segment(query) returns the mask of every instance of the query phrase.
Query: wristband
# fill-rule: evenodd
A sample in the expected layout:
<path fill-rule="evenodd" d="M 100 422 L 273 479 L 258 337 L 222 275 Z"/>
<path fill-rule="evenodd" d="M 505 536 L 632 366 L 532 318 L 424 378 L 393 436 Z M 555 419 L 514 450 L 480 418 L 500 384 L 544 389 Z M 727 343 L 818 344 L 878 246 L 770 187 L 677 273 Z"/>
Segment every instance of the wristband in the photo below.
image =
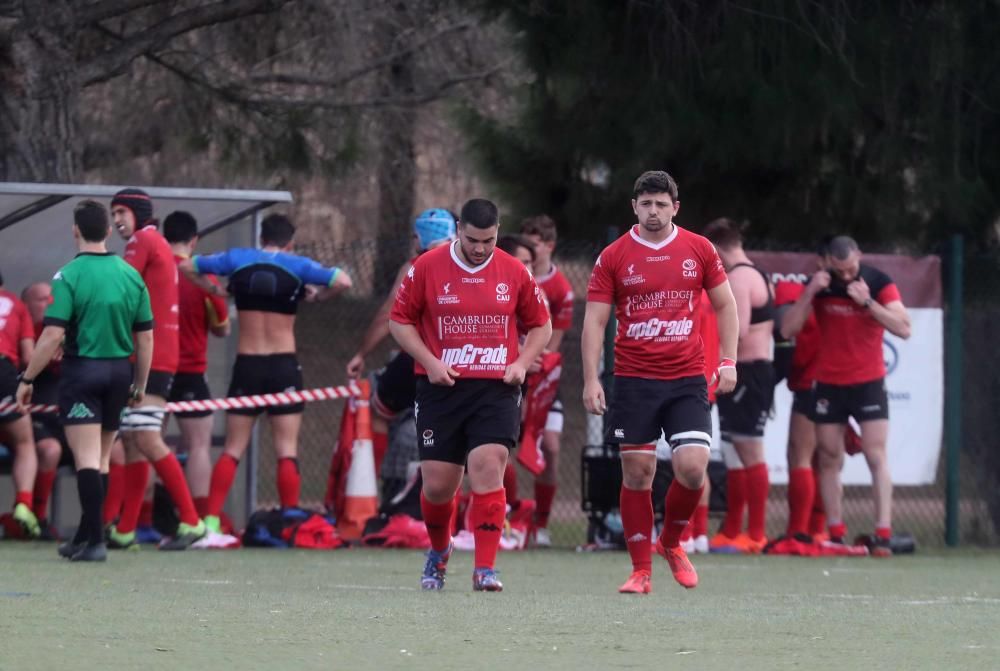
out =
<path fill-rule="evenodd" d="M 26 377 L 24 373 L 21 373 L 18 377 L 18 381 L 28 386 L 32 386 L 34 383 L 34 379 Z"/>
<path fill-rule="evenodd" d="M 729 358 L 722 358 L 719 365 L 719 369 L 726 368 L 736 368 L 736 360 Z"/>
<path fill-rule="evenodd" d="M 870 308 L 873 303 L 873 299 L 869 297 L 863 302 L 863 307 L 868 308 Z"/>

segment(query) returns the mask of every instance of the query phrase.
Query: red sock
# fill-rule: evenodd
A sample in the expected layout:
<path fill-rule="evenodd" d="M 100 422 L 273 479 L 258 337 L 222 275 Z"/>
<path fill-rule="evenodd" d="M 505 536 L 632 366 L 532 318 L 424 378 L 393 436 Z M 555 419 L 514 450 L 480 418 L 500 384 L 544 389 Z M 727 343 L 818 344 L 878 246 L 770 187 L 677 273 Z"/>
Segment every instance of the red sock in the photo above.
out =
<path fill-rule="evenodd" d="M 535 526 L 542 528 L 547 528 L 549 523 L 549 519 L 553 502 L 557 487 L 555 484 L 544 483 L 536 480 L 534 488 L 534 493 L 536 505 L 535 516 Z"/>
<path fill-rule="evenodd" d="M 509 459 L 504 472 L 503 481 L 503 485 L 507 503 L 512 505 L 519 501 L 517 472 L 514 463 Z"/>
<path fill-rule="evenodd" d="M 652 531 L 654 518 L 651 494 L 651 490 L 636 490 L 628 489 L 623 485 L 620 492 L 620 509 L 627 548 L 635 571 L 643 570 L 651 571 L 652 544 L 649 535 Z"/>
<path fill-rule="evenodd" d="M 194 497 L 193 500 L 198 515 L 202 518 L 208 515 L 208 497 L 206 496 L 204 497 Z"/>
<path fill-rule="evenodd" d="M 688 541 L 692 539 L 693 533 L 693 525 L 690 519 L 689 519 L 687 524 L 685 524 L 681 533 L 680 538 L 681 541 Z M 664 528 L 666 525 L 666 517 L 664 523 Z"/>
<path fill-rule="evenodd" d="M 207 514 L 213 516 L 219 516 L 225 503 L 228 492 L 232 485 L 240 462 L 228 454 L 223 453 L 213 468 L 208 499 Z"/>
<path fill-rule="evenodd" d="M 140 508 L 140 512 L 138 520 L 138 526 L 150 527 L 153 526 L 153 514 L 154 504 L 152 500 L 146 500 L 144 499 Z"/>
<path fill-rule="evenodd" d="M 474 568 L 494 568 L 496 556 L 499 546 L 506 513 L 506 494 L 505 489 L 499 489 L 494 491 L 481 494 L 473 492 L 471 504 L 471 521 L 475 544 L 474 555 Z"/>
<path fill-rule="evenodd" d="M 746 470 L 741 468 L 727 468 L 726 485 L 727 509 L 721 530 L 724 535 L 733 539 L 741 533 L 743 525 L 743 515 L 747 500 L 746 484 Z"/>
<path fill-rule="evenodd" d="M 769 479 L 766 463 L 761 463 L 746 469 L 747 489 L 748 524 L 748 535 L 752 540 L 759 541 L 765 537 L 767 504 L 769 488 Z"/>
<path fill-rule="evenodd" d="M 819 482 L 819 472 L 817 468 L 813 468 L 813 483 L 814 494 L 809 526 L 809 534 L 815 536 L 820 535 L 826 532 L 827 524 L 824 505 Z"/>
<path fill-rule="evenodd" d="M 389 438 L 388 433 L 374 432 L 373 430 L 372 435 L 373 448 L 375 465 L 375 473 L 378 474 L 381 472 L 381 465 L 387 451 Z"/>
<path fill-rule="evenodd" d="M 16 493 L 15 498 L 14 505 L 15 507 L 20 504 L 25 504 L 30 510 L 32 507 L 32 503 L 33 491 L 22 491 Z"/>
<path fill-rule="evenodd" d="M 432 549 L 438 552 L 443 552 L 447 550 L 451 542 L 452 535 L 451 530 L 456 509 L 456 497 L 444 503 L 433 503 L 427 500 L 422 491 L 420 498 L 422 515 L 429 535 Z"/>
<path fill-rule="evenodd" d="M 664 520 L 663 528 L 660 537 L 660 542 L 665 547 L 676 547 L 683 532 L 691 527 L 690 519 L 695 512 L 700 501 L 703 488 L 693 489 L 688 488 L 682 484 L 675 478 L 672 482 L 665 497 Z"/>
<path fill-rule="evenodd" d="M 887 539 L 891 540 L 892 536 L 892 532 L 891 527 L 885 526 L 878 526 L 876 529 L 876 537 L 883 539 Z"/>
<path fill-rule="evenodd" d="M 124 464 L 124 495 L 122 509 L 116 528 L 119 533 L 132 533 L 136 528 L 149 477 L 149 464 L 146 460 Z"/>
<path fill-rule="evenodd" d="M 793 468 L 789 473 L 788 496 L 789 515 L 788 520 L 787 535 L 792 536 L 796 534 L 807 534 L 809 529 L 809 521 L 815 495 L 813 474 L 811 468 L 807 467 Z"/>
<path fill-rule="evenodd" d="M 829 524 L 829 534 L 832 539 L 844 540 L 847 533 L 847 528 L 845 523 L 841 522 L 838 522 Z"/>
<path fill-rule="evenodd" d="M 299 502 L 301 486 L 301 480 L 297 458 L 291 457 L 287 457 L 278 459 L 277 487 L 282 508 L 293 508 L 298 506 Z"/>
<path fill-rule="evenodd" d="M 693 532 L 693 536 L 707 536 L 708 532 L 708 521 L 709 509 L 708 505 L 700 505 L 699 503 L 692 518 Z"/>
<path fill-rule="evenodd" d="M 123 503 L 125 484 L 125 465 L 118 463 L 111 463 L 108 475 L 108 481 L 103 510 L 103 523 L 107 525 L 111 524 L 120 514 Z"/>
<path fill-rule="evenodd" d="M 198 525 L 200 518 L 196 509 L 182 469 L 175 455 L 171 452 L 153 464 L 159 477 L 177 509 L 181 523 L 192 526 Z"/>
<path fill-rule="evenodd" d="M 36 477 L 34 489 L 32 496 L 32 504 L 33 510 L 37 518 L 42 519 L 47 519 L 47 509 L 53 487 L 56 479 L 57 471 L 54 469 L 50 471 L 38 471 Z"/>

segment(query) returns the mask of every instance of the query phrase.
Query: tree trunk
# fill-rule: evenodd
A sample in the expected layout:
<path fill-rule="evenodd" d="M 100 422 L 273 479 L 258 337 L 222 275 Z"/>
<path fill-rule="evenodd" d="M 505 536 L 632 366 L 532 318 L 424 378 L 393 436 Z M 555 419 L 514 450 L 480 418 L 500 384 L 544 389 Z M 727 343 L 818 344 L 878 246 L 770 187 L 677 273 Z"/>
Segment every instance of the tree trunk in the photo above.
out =
<path fill-rule="evenodd" d="M 79 178 L 81 161 L 78 127 L 79 87 L 76 78 L 71 4 L 61 0 L 33 0 L 22 3 L 23 17 L 14 20 L 12 29 L 0 47 L 4 52 L 0 57 L 0 151 L 0 179 L 5 181 L 72 182 Z"/>

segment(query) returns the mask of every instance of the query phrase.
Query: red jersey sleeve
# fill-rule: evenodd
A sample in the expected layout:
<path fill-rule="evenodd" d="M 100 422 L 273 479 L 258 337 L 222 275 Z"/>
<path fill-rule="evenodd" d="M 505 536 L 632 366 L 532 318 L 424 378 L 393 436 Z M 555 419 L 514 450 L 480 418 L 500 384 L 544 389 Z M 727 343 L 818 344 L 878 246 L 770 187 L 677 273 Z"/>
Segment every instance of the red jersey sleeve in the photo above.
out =
<path fill-rule="evenodd" d="M 418 262 L 412 265 L 397 290 L 396 297 L 390 316 L 390 320 L 403 324 L 417 325 L 424 306 L 424 275 L 423 264 Z"/>
<path fill-rule="evenodd" d="M 225 324 L 228 320 L 228 306 L 226 300 L 222 297 L 218 295 L 205 292 L 205 304 L 207 321 L 210 328 L 219 326 Z M 209 276 L 209 281 L 216 286 L 222 286 L 215 276 Z"/>
<path fill-rule="evenodd" d="M 614 304 L 615 284 L 613 273 L 611 255 L 606 247 L 599 256 L 595 264 L 588 286 L 587 301 Z"/>
<path fill-rule="evenodd" d="M 780 306 L 795 303 L 804 291 L 804 284 L 790 281 L 779 281 L 774 285 L 775 294 L 774 301 L 776 306 Z"/>
<path fill-rule="evenodd" d="M 889 283 L 880 290 L 875 298 L 881 305 L 887 305 L 892 302 L 901 300 L 901 296 L 897 286 L 893 283 Z"/>
<path fill-rule="evenodd" d="M 524 281 L 522 281 L 518 295 L 518 300 L 516 312 L 518 319 L 528 330 L 542 326 L 549 321 L 549 314 L 541 292 L 534 279 L 528 271 L 524 269 Z"/>
<path fill-rule="evenodd" d="M 704 278 L 703 285 L 705 289 L 712 289 L 720 285 L 728 279 L 724 266 L 714 246 L 706 239 L 700 240 L 702 247 L 701 259 L 704 265 Z"/>
<path fill-rule="evenodd" d="M 546 294 L 549 300 L 549 305 L 553 329 L 566 330 L 572 328 L 573 304 L 573 291 L 567 280 L 561 274 L 557 274 L 555 281 L 555 291 L 551 292 L 546 289 Z"/>
<path fill-rule="evenodd" d="M 144 243 L 143 238 L 140 237 L 140 231 L 136 231 L 127 242 L 124 253 L 124 260 L 136 269 L 141 274 L 143 273 L 149 260 L 150 254 L 149 246 Z"/>

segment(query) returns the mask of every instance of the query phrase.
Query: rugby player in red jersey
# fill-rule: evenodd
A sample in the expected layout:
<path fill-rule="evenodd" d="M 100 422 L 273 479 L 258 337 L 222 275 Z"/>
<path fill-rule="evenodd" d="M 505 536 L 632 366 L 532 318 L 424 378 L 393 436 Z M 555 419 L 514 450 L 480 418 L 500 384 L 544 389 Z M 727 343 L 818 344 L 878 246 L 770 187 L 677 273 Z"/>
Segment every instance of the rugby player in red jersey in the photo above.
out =
<path fill-rule="evenodd" d="M 14 453 L 13 476 L 15 491 L 13 518 L 28 538 L 37 538 L 41 531 L 37 517 L 33 511 L 33 493 L 38 465 L 30 416 L 13 410 L 0 416 L 0 440 Z M 14 294 L 3 288 L 3 281 L 0 277 L 0 397 L 11 401 L 18 387 L 19 371 L 29 361 L 34 350 L 34 329 L 31 317 L 24 303 Z"/>
<path fill-rule="evenodd" d="M 495 204 L 485 199 L 472 199 L 463 206 L 458 226 L 458 240 L 419 256 L 401 284 L 390 318 L 390 331 L 400 346 L 414 358 L 417 376 L 416 415 L 423 481 L 420 504 L 431 542 L 421 581 L 423 590 L 443 589 L 447 564 L 452 548 L 450 531 L 456 496 L 467 466 L 472 494 L 470 518 L 475 541 L 473 590 L 498 591 L 503 589 L 494 566 L 507 509 L 502 481 L 509 450 L 517 443 L 520 420 L 520 389 L 528 368 L 549 341 L 552 327 L 538 288 L 526 266 L 495 247 L 500 218 Z M 523 346 L 518 345 L 517 321 L 528 330 Z"/>
<path fill-rule="evenodd" d="M 552 336 L 545 350 L 553 352 L 559 351 L 565 332 L 572 327 L 574 294 L 569 281 L 552 260 L 557 241 L 556 223 L 547 215 L 539 215 L 522 220 L 520 233 L 534 244 L 535 256 L 533 267 L 535 279 L 548 301 L 552 322 Z M 532 537 L 533 543 L 544 548 L 551 545 L 548 522 L 556 492 L 561 435 L 563 427 L 563 406 L 558 396 L 548 415 L 541 445 L 546 467 L 536 478 L 534 488 L 536 506 Z"/>
<path fill-rule="evenodd" d="M 170 390 L 169 402 L 212 399 L 205 375 L 207 364 L 208 333 L 218 337 L 228 337 L 231 328 L 226 300 L 218 294 L 208 292 L 182 275 L 178 282 L 179 300 L 179 358 L 177 372 Z M 203 517 L 208 514 L 208 499 L 212 467 L 210 452 L 213 422 L 210 410 L 174 413 L 180 430 L 181 447 L 187 455 L 186 472 L 188 482 L 198 514 Z M 177 264 L 191 257 L 198 243 L 198 223 L 189 212 L 175 211 L 166 217 L 163 224 L 165 238 L 169 244 Z M 210 276 L 208 280 L 218 285 L 218 280 Z"/>
<path fill-rule="evenodd" d="M 116 229 L 127 242 L 123 258 L 141 274 L 149 292 L 154 319 L 153 336 L 154 342 L 153 357 L 143 405 L 128 408 L 123 416 L 120 431 L 126 450 L 124 502 L 118 522 L 108 532 L 108 547 L 122 549 L 136 546 L 136 530 L 149 477 L 150 461 L 177 508 L 180 523 L 175 537 L 159 546 L 166 550 L 183 550 L 204 536 L 206 529 L 198 514 L 180 464 L 163 440 L 162 431 L 166 403 L 179 360 L 178 287 L 178 271 L 170 246 L 159 231 L 150 197 L 141 189 L 127 188 L 118 192 L 111 201 L 111 212 Z"/>
<path fill-rule="evenodd" d="M 722 445 L 727 467 L 727 512 L 720 533 L 711 539 L 712 549 L 729 546 L 741 552 L 758 554 L 767 543 L 765 529 L 769 482 L 768 470 L 764 455 L 764 429 L 773 404 L 774 374 L 772 359 L 775 310 L 772 285 L 766 274 L 751 262 L 743 247 L 742 225 L 728 218 L 719 218 L 706 225 L 703 233 L 715 246 L 725 266 L 736 301 L 740 327 L 737 355 L 738 384 L 733 393 L 719 398 L 718 405 Z M 748 513 L 747 533 L 742 533 L 744 506 Z"/>
<path fill-rule="evenodd" d="M 903 339 L 909 338 L 911 330 L 910 320 L 897 287 L 886 273 L 860 262 L 862 254 L 856 242 L 848 236 L 837 236 L 830 241 L 826 261 L 829 267 L 814 274 L 802 294 L 783 317 L 781 330 L 789 337 L 798 334 L 814 312 L 820 335 L 819 355 L 815 375 L 813 418 L 817 425 L 821 493 L 829 522 L 830 545 L 842 547 L 847 533 L 842 514 L 842 490 L 840 474 L 844 459 L 844 436 L 849 415 L 860 423 L 862 450 L 872 474 L 876 519 L 876 537 L 872 553 L 878 556 L 891 556 L 891 519 L 892 483 L 886 451 L 888 431 L 888 398 L 885 382 L 886 371 L 882 344 L 885 329 Z"/>
<path fill-rule="evenodd" d="M 38 462 L 38 469 L 35 481 L 32 509 L 39 521 L 41 539 L 54 541 L 56 530 L 48 527 L 48 505 L 55 482 L 65 437 L 58 413 L 32 413 L 31 419 Z M 36 282 L 24 288 L 21 297 L 31 317 L 36 344 L 44 327 L 43 321 L 45 311 L 52 302 L 52 286 L 46 282 Z M 58 405 L 59 360 L 63 354 L 59 351 L 52 361 L 36 379 L 32 399 L 35 404 Z"/>
<path fill-rule="evenodd" d="M 605 440 L 620 445 L 623 473 L 620 509 L 633 572 L 618 591 L 643 594 L 651 592 L 651 531 L 654 523 L 651 489 L 656 466 L 655 444 L 662 430 L 671 449 L 675 476 L 666 495 L 664 525 L 656 544 L 656 551 L 667 560 L 675 579 L 688 589 L 697 586 L 697 574 L 678 542 L 701 498 L 710 452 L 712 426 L 705 374 L 700 312 L 701 291 L 707 290 L 718 319 L 722 358 L 718 372 L 720 394 L 731 392 L 736 384 L 735 360 L 738 332 L 736 305 L 721 261 L 711 242 L 672 223 L 679 208 L 677 185 L 671 176 L 661 170 L 643 173 L 634 184 L 632 204 L 638 223 L 600 253 L 590 280 L 582 340 L 584 376 L 583 402 L 588 412 L 599 415 L 609 412 L 605 422 Z M 604 344 L 604 330 L 614 306 L 617 323 L 613 392 L 609 407 L 597 372 Z"/>

